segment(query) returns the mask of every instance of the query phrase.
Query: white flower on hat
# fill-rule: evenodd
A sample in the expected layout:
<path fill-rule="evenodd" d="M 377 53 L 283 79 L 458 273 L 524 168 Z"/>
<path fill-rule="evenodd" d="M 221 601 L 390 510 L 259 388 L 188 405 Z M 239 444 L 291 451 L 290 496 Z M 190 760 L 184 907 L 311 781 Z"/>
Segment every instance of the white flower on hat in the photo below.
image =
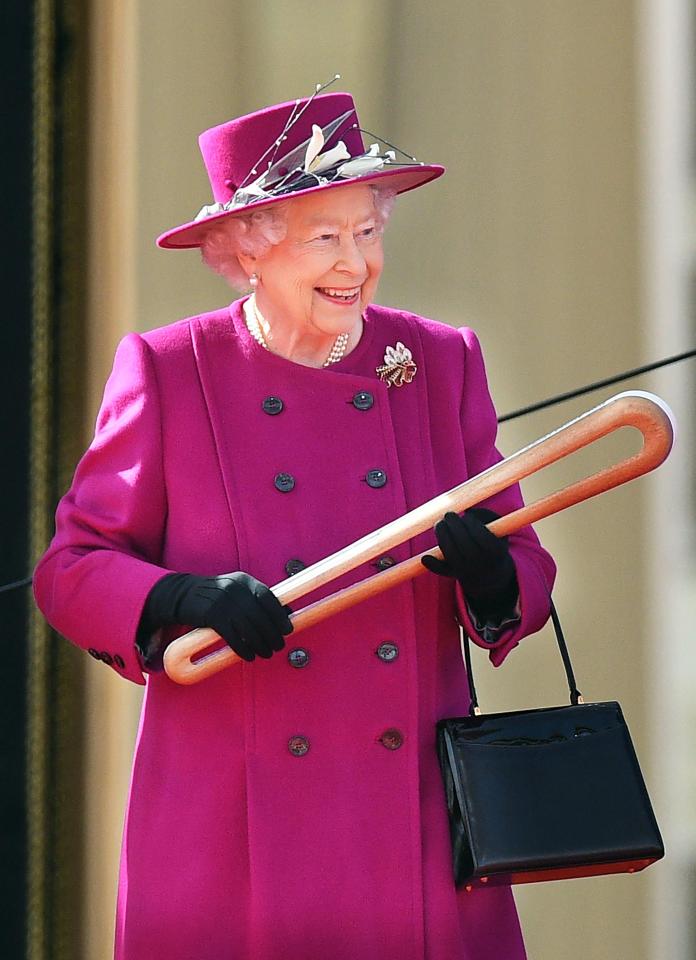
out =
<path fill-rule="evenodd" d="M 318 125 L 312 124 L 312 136 L 308 144 L 305 156 L 304 167 L 305 173 L 318 174 L 334 166 L 341 160 L 347 160 L 351 157 L 344 142 L 340 141 L 335 147 L 321 155 L 321 150 L 325 142 L 322 130 Z"/>
<path fill-rule="evenodd" d="M 214 204 L 204 205 L 195 216 L 194 221 L 195 222 L 226 211 L 226 206 L 221 203 L 212 203 Z"/>
<path fill-rule="evenodd" d="M 203 206 L 195 216 L 194 222 L 196 222 L 218 214 L 234 210 L 236 206 L 247 204 L 252 201 L 265 198 L 269 196 L 260 185 L 258 180 L 253 183 L 249 184 L 242 190 L 237 190 L 232 198 L 225 203 L 219 202 Z"/>
<path fill-rule="evenodd" d="M 338 176 L 344 178 L 361 176 L 372 172 L 381 170 L 385 164 L 393 160 L 396 156 L 392 150 L 383 155 L 379 155 L 379 144 L 373 143 L 365 155 L 351 159 L 339 167 L 337 172 Z"/>

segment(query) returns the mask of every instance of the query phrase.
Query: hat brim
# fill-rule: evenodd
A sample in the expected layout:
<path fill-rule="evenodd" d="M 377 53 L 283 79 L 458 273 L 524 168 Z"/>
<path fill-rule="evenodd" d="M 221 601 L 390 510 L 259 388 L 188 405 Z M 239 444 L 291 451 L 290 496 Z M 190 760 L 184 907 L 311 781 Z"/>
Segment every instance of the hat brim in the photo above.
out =
<path fill-rule="evenodd" d="M 183 249 L 199 247 L 210 227 L 230 217 L 242 215 L 261 208 L 297 197 L 356 184 L 372 183 L 388 179 L 390 188 L 395 189 L 398 194 L 414 189 L 438 178 L 446 171 L 442 165 L 423 165 L 415 167 L 384 170 L 358 177 L 338 180 L 259 201 L 172 228 L 158 237 L 156 242 L 159 247 L 166 249 Z"/>

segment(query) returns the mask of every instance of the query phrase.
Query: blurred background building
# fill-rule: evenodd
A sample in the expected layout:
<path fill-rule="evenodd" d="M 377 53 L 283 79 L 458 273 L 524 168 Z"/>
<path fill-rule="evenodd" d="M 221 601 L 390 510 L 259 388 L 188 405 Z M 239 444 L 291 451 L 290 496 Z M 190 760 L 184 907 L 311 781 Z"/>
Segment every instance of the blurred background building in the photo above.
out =
<path fill-rule="evenodd" d="M 386 236 L 387 265 L 377 300 L 479 331 L 498 413 L 695 345 L 696 246 L 692 0 L 353 0 L 349 3 L 207 0 L 36 0 L 5 7 L 2 45 L 18 93 L 7 113 L 8 223 L 13 241 L 7 267 L 6 448 L 19 452 L 6 466 L 4 582 L 20 577 L 47 545 L 55 506 L 89 437 L 115 346 L 127 330 L 151 328 L 229 302 L 234 294 L 190 252 L 164 252 L 153 246 L 157 233 L 189 218 L 211 197 L 195 138 L 202 129 L 270 103 L 306 95 L 336 72 L 355 97 L 363 124 L 423 159 L 446 164 L 448 175 L 428 188 L 400 198 Z M 515 891 L 531 960 L 694 960 L 696 956 L 696 765 L 696 602 L 694 361 L 628 384 L 660 393 L 676 412 L 680 432 L 670 462 L 653 476 L 540 523 L 538 531 L 559 562 L 557 599 L 585 699 L 619 699 L 629 722 L 666 844 L 667 859 L 639 875 L 529 885 Z M 107 960 L 111 955 L 118 849 L 141 692 L 50 633 L 21 591 L 2 595 L 7 646 L 2 725 L 4 862 L 0 864 L 7 960 Z M 497 672 L 478 660 L 484 710 L 564 703 L 563 674 L 550 632 L 528 639 Z M 609 390 L 501 426 L 499 445 L 507 455 L 617 391 Z M 623 438 L 525 483 L 528 500 L 623 451 Z"/>

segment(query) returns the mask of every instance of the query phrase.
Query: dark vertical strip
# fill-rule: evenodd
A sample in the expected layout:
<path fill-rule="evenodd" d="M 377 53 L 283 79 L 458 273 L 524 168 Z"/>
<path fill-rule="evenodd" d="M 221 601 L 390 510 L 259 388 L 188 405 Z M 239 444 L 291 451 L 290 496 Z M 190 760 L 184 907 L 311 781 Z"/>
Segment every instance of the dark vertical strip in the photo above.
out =
<path fill-rule="evenodd" d="M 32 4 L 0 4 L 0 49 L 5 78 L 2 88 L 3 148 L 0 152 L 3 189 L 0 193 L 0 216 L 4 224 L 1 261 L 3 300 L 2 349 L 0 353 L 0 378 L 3 400 L 0 406 L 0 427 L 4 452 L 0 504 L 1 517 L 0 584 L 24 577 L 30 562 L 27 525 L 30 352 L 31 321 L 30 298 L 32 159 L 31 94 Z M 27 588 L 0 594 L 3 662 L 0 701 L 0 900 L 3 918 L 0 927 L 0 957 L 22 958 L 25 948 L 24 918 L 26 914 L 27 840 L 24 811 L 26 707 L 26 666 Z"/>
<path fill-rule="evenodd" d="M 52 533 L 54 505 L 69 481 L 66 464 L 75 464 L 81 445 L 84 394 L 82 379 L 85 320 L 85 278 L 82 272 L 86 246 L 86 161 L 87 45 L 86 0 L 36 0 L 33 7 L 31 201 L 31 377 L 29 467 L 30 498 L 28 559 L 33 563 L 44 550 Z M 23 955 L 29 960 L 74 960 L 81 955 L 82 849 L 82 671 L 77 652 L 50 631 L 30 601 L 27 609 L 26 724 L 26 943 Z"/>
<path fill-rule="evenodd" d="M 52 479 L 54 502 L 68 487 L 76 463 L 83 450 L 85 407 L 86 276 L 85 268 L 87 245 L 87 159 L 88 21 L 86 0 L 59 0 L 55 41 L 56 115 L 56 167 L 54 184 L 55 266 L 53 337 L 57 377 L 53 429 L 57 442 Z M 50 896 L 52 905 L 49 960 L 72 960 L 81 954 L 84 855 L 83 684 L 83 654 L 54 633 L 51 662 L 53 670 L 51 747 L 53 760 L 49 775 L 51 832 Z M 52 532 L 54 504 L 50 507 Z"/>
<path fill-rule="evenodd" d="M 47 539 L 53 453 L 53 439 L 48 416 L 53 406 L 53 367 L 50 313 L 53 275 L 54 237 L 52 226 L 52 184 L 54 129 L 54 25 L 52 0 L 35 0 L 32 60 L 32 200 L 31 289 L 30 295 L 31 325 L 30 523 L 30 559 L 34 560 Z M 27 715 L 26 728 L 27 872 L 26 955 L 29 960 L 42 960 L 48 955 L 50 916 L 50 900 L 47 894 L 47 866 L 50 837 L 47 785 L 50 725 L 49 654 L 51 636 L 30 602 L 28 608 Z"/>

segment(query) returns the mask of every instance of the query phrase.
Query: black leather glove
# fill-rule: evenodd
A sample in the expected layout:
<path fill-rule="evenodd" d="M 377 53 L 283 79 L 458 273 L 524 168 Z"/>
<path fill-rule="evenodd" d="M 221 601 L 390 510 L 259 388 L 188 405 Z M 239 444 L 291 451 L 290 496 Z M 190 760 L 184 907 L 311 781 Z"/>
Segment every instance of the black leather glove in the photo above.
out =
<path fill-rule="evenodd" d="M 422 558 L 423 565 L 431 572 L 457 579 L 472 610 L 480 621 L 499 621 L 513 614 L 518 598 L 518 586 L 514 562 L 509 552 L 507 537 L 498 538 L 486 528 L 486 524 L 499 517 L 497 513 L 483 508 L 471 508 L 461 515 L 449 511 L 434 527 L 439 547 L 444 555 L 444 561 L 428 556 Z"/>
<path fill-rule="evenodd" d="M 205 577 L 181 573 L 169 574 L 155 584 L 147 597 L 140 623 L 138 634 L 142 637 L 166 624 L 179 624 L 213 628 L 243 660 L 252 661 L 256 655 L 267 659 L 285 646 L 284 635 L 291 633 L 293 628 L 289 618 L 290 608 L 282 605 L 268 587 L 247 573 L 234 572 L 216 577 Z"/>

